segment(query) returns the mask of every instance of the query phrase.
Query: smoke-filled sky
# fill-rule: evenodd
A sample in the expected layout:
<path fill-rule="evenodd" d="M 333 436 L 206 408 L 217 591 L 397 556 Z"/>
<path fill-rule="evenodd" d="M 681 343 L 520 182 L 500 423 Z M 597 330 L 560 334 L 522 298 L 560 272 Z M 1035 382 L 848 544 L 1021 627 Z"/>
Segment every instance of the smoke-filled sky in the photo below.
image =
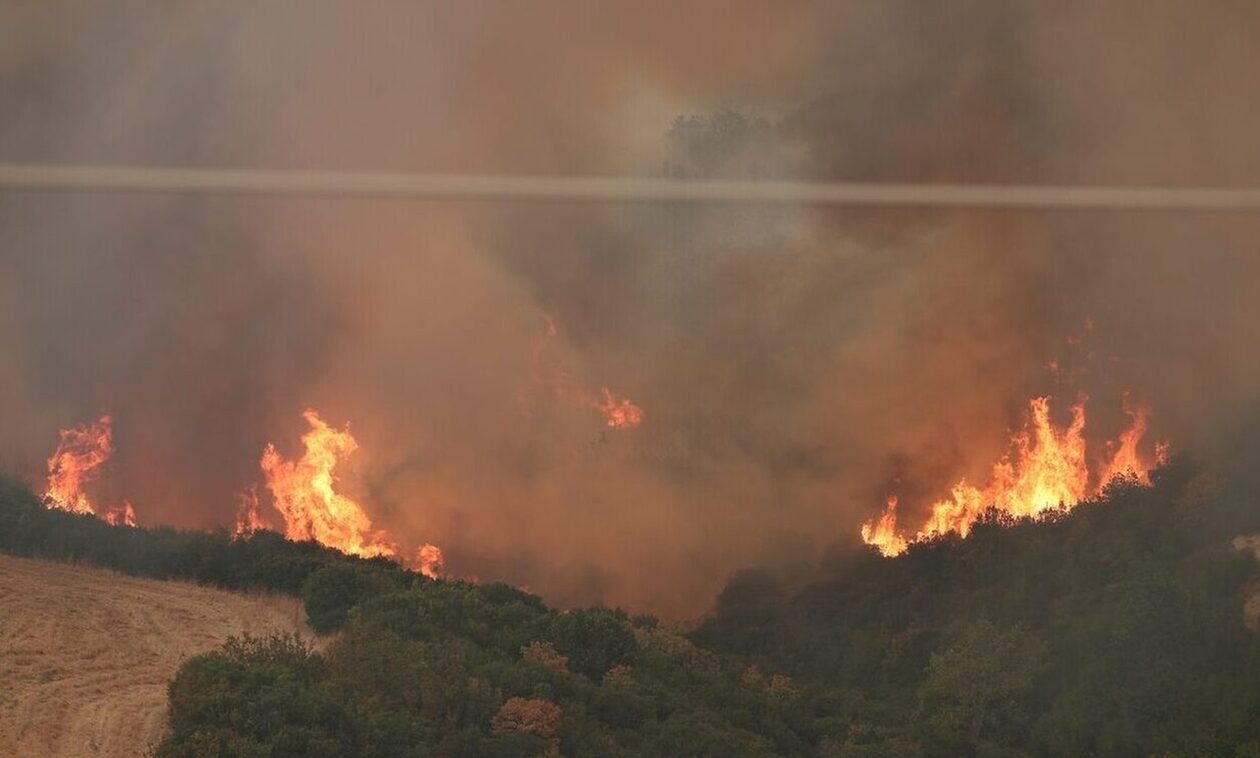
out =
<path fill-rule="evenodd" d="M 351 429 L 362 447 L 340 473 L 376 523 L 405 545 L 440 544 L 454 574 L 517 582 L 560 604 L 617 603 L 679 617 L 702 612 L 729 572 L 751 564 L 807 563 L 854 536 L 893 488 L 913 510 L 961 476 L 983 477 L 1033 394 L 1068 402 L 1090 395 L 1089 433 L 1099 441 L 1120 429 L 1122 391 L 1152 406 L 1154 432 L 1193 452 L 1255 407 L 1260 371 L 1260 219 L 1240 214 L 924 211 L 53 194 L 7 191 L 0 199 L 0 468 L 38 483 L 59 429 L 112 413 L 118 450 L 96 486 L 101 500 L 130 498 L 142 522 L 201 527 L 231 523 L 239 490 L 262 479 L 257 460 L 267 441 L 294 455 L 306 406 Z M 0 3 L 0 161 L 271 168 L 1004 183 L 1255 186 L 1260 176 L 1260 7 L 1253 2 L 708 2 L 462 2 L 80 3 Z M 556 390 L 559 384 L 623 392 L 646 410 L 642 427 L 618 432 Z M 543 348 L 548 316 L 559 332 Z"/>

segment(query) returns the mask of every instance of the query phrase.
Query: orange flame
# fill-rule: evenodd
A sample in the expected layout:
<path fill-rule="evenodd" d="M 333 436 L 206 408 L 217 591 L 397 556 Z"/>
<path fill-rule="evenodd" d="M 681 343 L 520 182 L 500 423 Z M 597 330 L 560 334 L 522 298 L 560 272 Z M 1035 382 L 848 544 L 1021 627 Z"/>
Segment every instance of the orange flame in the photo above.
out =
<path fill-rule="evenodd" d="M 1166 440 L 1162 440 L 1155 443 L 1154 463 L 1156 468 L 1162 467 L 1168 463 L 1171 447 L 1171 443 Z"/>
<path fill-rule="evenodd" d="M 1105 469 L 1100 481 L 1104 484 L 1118 477 L 1133 478 L 1145 485 L 1150 485 L 1148 469 L 1141 459 L 1138 446 L 1147 429 L 1148 423 L 1147 419 L 1148 411 L 1144 408 L 1131 409 L 1126 407 L 1126 413 L 1131 417 L 1131 426 L 1119 436 L 1118 443 L 1111 443 L 1109 447 L 1114 448 L 1114 454 Z M 1157 465 L 1166 457 L 1167 451 L 1165 442 L 1156 445 L 1156 461 Z"/>
<path fill-rule="evenodd" d="M 271 529 L 271 525 L 260 515 L 260 503 L 257 488 L 251 485 L 241 493 L 233 535 L 233 539 L 241 539 L 259 531 Z"/>
<path fill-rule="evenodd" d="M 895 556 L 905 551 L 909 545 L 954 532 L 965 538 L 989 507 L 1012 517 L 1040 519 L 1049 514 L 1067 511 L 1089 497 L 1097 494 L 1116 477 L 1127 477 L 1149 486 L 1149 471 L 1167 458 L 1167 443 L 1157 445 L 1153 462 L 1148 462 L 1138 448 L 1147 429 L 1148 412 L 1144 409 L 1128 410 L 1132 424 L 1108 448 L 1114 451 L 1100 469 L 1100 475 L 1092 484 L 1086 452 L 1084 400 L 1072 407 L 1072 421 L 1066 428 L 1057 428 L 1051 419 L 1049 398 L 1041 397 L 1030 400 L 1030 415 L 1025 427 L 1011 438 L 1011 451 L 993 467 L 988 485 L 982 489 L 961 481 L 953 487 L 950 497 L 934 502 L 924 525 L 909 540 L 897 533 L 896 498 L 890 498 L 884 512 L 861 527 L 863 541 L 876 547 L 884 556 Z"/>
<path fill-rule="evenodd" d="M 602 402 L 596 401 L 595 405 L 604 413 L 606 427 L 610 429 L 628 429 L 636 427 L 643 421 L 643 410 L 628 399 L 618 395 L 607 388 L 602 388 Z"/>
<path fill-rule="evenodd" d="M 606 387 L 601 388 L 600 396 L 594 396 L 589 390 L 574 387 L 568 373 L 561 368 L 546 369 L 543 363 L 543 355 L 548 345 L 558 332 L 555 320 L 546 314 L 540 314 L 544 324 L 544 331 L 534 343 L 531 353 L 531 363 L 534 380 L 540 384 L 549 385 L 558 397 L 567 402 L 597 410 L 603 414 L 606 428 L 616 430 L 632 429 L 640 425 L 644 416 L 642 408 L 631 401 Z"/>
<path fill-rule="evenodd" d="M 81 514 L 95 514 L 95 508 L 83 490 L 83 486 L 97 477 L 99 468 L 113 454 L 112 421 L 110 415 L 103 415 L 96 423 L 59 431 L 60 441 L 54 453 L 47 461 L 48 481 L 44 502 L 48 507 Z"/>
<path fill-rule="evenodd" d="M 348 429 L 338 430 L 331 427 L 312 409 L 303 414 L 311 429 L 301 438 L 305 451 L 300 460 L 286 461 L 270 443 L 264 451 L 260 463 L 276 508 L 284 519 L 286 537 L 296 540 L 314 540 L 352 555 L 367 557 L 396 555 L 396 548 L 383 532 L 373 532 L 370 518 L 358 503 L 336 491 L 334 469 L 341 460 L 355 451 L 358 445 Z"/>
<path fill-rule="evenodd" d="M 862 539 L 865 543 L 876 546 L 880 553 L 886 557 L 896 556 L 907 549 L 907 541 L 896 534 L 896 512 L 898 501 L 897 496 L 889 496 L 883 513 L 876 519 L 862 525 L 861 530 Z"/>
<path fill-rule="evenodd" d="M 122 505 L 109 508 L 101 517 L 105 522 L 111 525 L 116 526 L 137 527 L 135 511 L 131 503 L 125 500 Z"/>
<path fill-rule="evenodd" d="M 435 545 L 426 543 L 417 550 L 414 562 L 416 569 L 423 575 L 433 579 L 441 577 L 444 566 L 444 558 L 441 549 Z"/>

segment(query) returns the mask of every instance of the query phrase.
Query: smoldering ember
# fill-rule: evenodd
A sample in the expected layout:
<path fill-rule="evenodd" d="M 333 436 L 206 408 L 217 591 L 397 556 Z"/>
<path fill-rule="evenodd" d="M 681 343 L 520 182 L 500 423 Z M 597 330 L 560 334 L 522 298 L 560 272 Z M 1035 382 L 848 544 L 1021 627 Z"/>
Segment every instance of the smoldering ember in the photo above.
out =
<path fill-rule="evenodd" d="M 1260 756 L 1260 196 L 1259 5 L 1241 0 L 1106 3 L 690 0 L 212 3 L 0 3 L 0 566 L 0 756 Z"/>

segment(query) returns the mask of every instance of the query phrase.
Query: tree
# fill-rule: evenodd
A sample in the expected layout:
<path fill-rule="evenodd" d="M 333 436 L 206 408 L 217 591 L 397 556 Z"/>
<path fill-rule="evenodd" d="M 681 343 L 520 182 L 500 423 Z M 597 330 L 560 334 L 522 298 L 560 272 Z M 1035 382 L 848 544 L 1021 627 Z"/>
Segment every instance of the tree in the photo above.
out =
<path fill-rule="evenodd" d="M 399 589 L 399 583 L 389 575 L 371 566 L 348 563 L 334 563 L 316 571 L 307 579 L 304 591 L 304 606 L 312 629 L 322 634 L 338 630 L 346 624 L 350 609 L 368 599 Z"/>
<path fill-rule="evenodd" d="M 559 614 L 554 618 L 550 626 L 549 636 L 556 650 L 567 656 L 570 668 L 596 681 L 600 680 L 608 670 L 617 665 L 631 662 L 637 650 L 637 643 L 633 632 L 623 615 L 606 609 L 594 608 L 575 610 Z"/>
<path fill-rule="evenodd" d="M 1035 636 L 1019 628 L 1001 629 L 982 619 L 963 625 L 943 649 L 931 655 L 921 693 L 925 705 L 934 712 L 933 722 L 951 731 L 963 730 L 974 743 L 1004 727 L 1021 719 L 1020 701 L 1044 665 L 1045 644 Z"/>
<path fill-rule="evenodd" d="M 562 712 L 559 706 L 547 700 L 514 697 L 507 700 L 490 722 L 494 733 L 520 732 L 547 739 L 554 738 L 558 732 L 562 718 Z"/>

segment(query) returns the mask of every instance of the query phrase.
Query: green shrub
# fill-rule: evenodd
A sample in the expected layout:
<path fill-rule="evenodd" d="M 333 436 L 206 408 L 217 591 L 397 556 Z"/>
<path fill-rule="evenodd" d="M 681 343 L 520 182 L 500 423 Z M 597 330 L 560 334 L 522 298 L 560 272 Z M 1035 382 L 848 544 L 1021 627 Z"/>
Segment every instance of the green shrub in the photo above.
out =
<path fill-rule="evenodd" d="M 318 633 L 329 633 L 341 629 L 347 622 L 350 610 L 366 600 L 400 589 L 401 583 L 397 574 L 384 571 L 372 565 L 345 563 L 332 563 L 316 570 L 308 576 L 303 592 L 304 606 L 311 628 Z"/>
<path fill-rule="evenodd" d="M 548 630 L 548 638 L 559 652 L 568 657 L 570 668 L 596 681 L 600 680 L 609 669 L 632 661 L 637 651 L 637 644 L 633 631 L 623 613 L 600 608 L 574 610 L 556 615 L 552 620 Z"/>

